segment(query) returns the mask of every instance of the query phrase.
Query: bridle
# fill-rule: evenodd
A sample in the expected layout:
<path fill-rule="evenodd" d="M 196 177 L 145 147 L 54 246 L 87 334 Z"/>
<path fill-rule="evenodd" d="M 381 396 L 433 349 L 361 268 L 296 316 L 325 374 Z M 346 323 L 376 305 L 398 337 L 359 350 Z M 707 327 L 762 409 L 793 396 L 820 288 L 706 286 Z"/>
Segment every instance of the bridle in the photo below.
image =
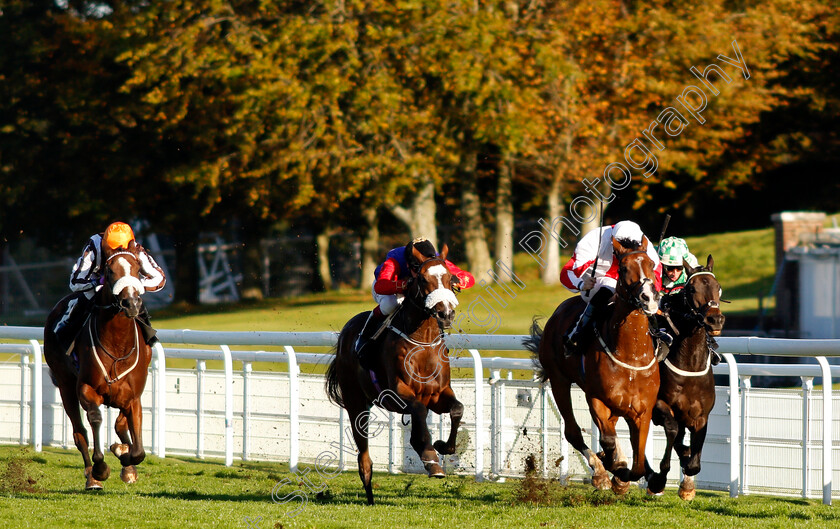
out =
<path fill-rule="evenodd" d="M 710 300 L 705 304 L 699 307 L 695 306 L 688 293 L 696 293 L 696 288 L 690 284 L 692 278 L 702 275 L 710 275 L 717 281 L 713 272 L 703 270 L 692 274 L 686 279 L 685 287 L 681 291 L 683 298 L 683 302 L 690 312 L 691 319 L 695 320 L 698 325 L 702 326 L 708 331 L 712 330 L 710 325 L 705 320 L 707 312 L 713 308 L 720 309 L 720 303 L 714 299 Z"/>
<path fill-rule="evenodd" d="M 437 264 L 446 267 L 445 260 L 439 257 L 435 257 L 411 267 L 413 274 L 407 281 L 408 284 L 406 290 L 410 294 L 406 296 L 406 300 L 413 306 L 421 311 L 431 317 L 437 317 L 434 308 L 426 306 L 425 299 L 423 295 L 423 301 L 419 301 L 422 293 L 420 289 L 420 284 L 425 281 L 420 271 L 425 265 L 428 268 Z"/>
<path fill-rule="evenodd" d="M 129 251 L 118 251 L 107 258 L 104 264 L 106 281 L 104 287 L 109 289 L 110 293 L 111 303 L 103 305 L 97 304 L 95 308 L 106 309 L 111 309 L 127 313 L 128 308 L 122 305 L 118 295 L 121 290 L 127 286 L 134 286 L 140 294 L 144 293 L 144 289 L 139 279 L 132 276 L 125 276 L 117 280 L 116 282 L 112 281 L 110 266 L 111 261 L 120 256 L 127 256 L 135 261 L 139 261 L 137 255 Z M 121 280 L 125 284 L 118 292 L 114 292 L 115 288 L 120 285 Z"/>
<path fill-rule="evenodd" d="M 646 283 L 654 284 L 651 278 L 645 276 L 625 287 L 630 293 L 631 297 L 629 299 L 621 294 L 618 288 L 616 288 L 616 293 L 617 297 L 629 305 L 636 309 L 644 310 L 644 304 L 640 297 Z M 638 254 L 642 254 L 647 255 L 647 252 L 640 250 L 635 250 L 622 255 L 619 260 L 619 265 L 627 257 Z"/>

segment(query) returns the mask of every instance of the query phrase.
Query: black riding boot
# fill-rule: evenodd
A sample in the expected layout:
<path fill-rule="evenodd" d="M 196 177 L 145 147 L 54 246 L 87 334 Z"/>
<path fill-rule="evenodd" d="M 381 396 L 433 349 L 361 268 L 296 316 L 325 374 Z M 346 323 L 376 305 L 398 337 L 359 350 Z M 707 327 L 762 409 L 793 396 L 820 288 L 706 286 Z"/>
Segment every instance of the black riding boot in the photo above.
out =
<path fill-rule="evenodd" d="M 563 338 L 565 352 L 563 357 L 568 358 L 574 355 L 578 355 L 582 354 L 594 335 L 594 327 L 604 314 L 609 300 L 612 296 L 612 292 L 608 289 L 602 287 L 592 298 L 587 306 L 579 318 L 575 326 L 570 329 Z"/>
<path fill-rule="evenodd" d="M 88 300 L 84 294 L 80 294 L 69 301 L 64 315 L 56 324 L 53 330 L 59 345 L 65 354 L 69 354 L 85 320 L 92 304 L 92 300 Z"/>
<path fill-rule="evenodd" d="M 658 324 L 656 315 L 649 317 L 650 328 L 649 331 L 653 339 L 655 350 L 656 358 L 658 362 L 663 361 L 668 355 L 674 340 L 672 335 L 664 328 L 660 328 Z"/>
<path fill-rule="evenodd" d="M 363 368 L 367 369 L 371 369 L 370 360 L 368 352 L 370 343 L 373 341 L 372 337 L 379 329 L 383 321 L 383 315 L 377 306 L 369 315 L 364 326 L 360 332 L 358 337 L 354 345 L 354 350 Z"/>
<path fill-rule="evenodd" d="M 136 319 L 141 323 L 140 327 L 145 343 L 150 346 L 153 346 L 160 341 L 156 337 L 156 330 L 151 326 L 150 317 L 145 304 L 141 304 L 141 309 Z"/>

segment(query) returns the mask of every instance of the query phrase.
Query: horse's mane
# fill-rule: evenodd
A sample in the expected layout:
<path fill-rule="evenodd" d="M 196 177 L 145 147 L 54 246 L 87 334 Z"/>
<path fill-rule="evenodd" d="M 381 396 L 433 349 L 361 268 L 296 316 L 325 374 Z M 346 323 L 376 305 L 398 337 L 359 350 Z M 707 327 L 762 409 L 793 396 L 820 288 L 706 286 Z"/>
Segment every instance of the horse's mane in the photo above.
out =
<path fill-rule="evenodd" d="M 627 238 L 618 238 L 615 240 L 625 248 L 625 249 L 633 251 L 641 249 L 641 242 L 636 242 L 631 239 Z"/>

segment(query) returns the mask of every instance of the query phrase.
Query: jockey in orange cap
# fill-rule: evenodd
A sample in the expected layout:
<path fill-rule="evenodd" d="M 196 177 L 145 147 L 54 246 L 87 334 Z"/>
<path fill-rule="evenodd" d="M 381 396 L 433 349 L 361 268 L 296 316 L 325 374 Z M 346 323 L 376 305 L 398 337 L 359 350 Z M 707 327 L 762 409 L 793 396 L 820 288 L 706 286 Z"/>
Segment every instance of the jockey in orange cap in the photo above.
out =
<path fill-rule="evenodd" d="M 54 330 L 59 343 L 69 354 L 74 344 L 75 339 L 92 307 L 94 295 L 104 283 L 103 257 L 120 249 L 136 249 L 141 267 L 141 282 L 146 292 L 154 292 L 163 288 L 166 281 L 164 272 L 142 246 L 136 243 L 132 229 L 127 223 L 115 222 L 108 226 L 104 233 L 91 236 L 72 270 L 70 280 L 70 289 L 77 294 L 68 304 L 64 315 L 57 323 Z M 151 326 L 148 312 L 143 305 L 138 320 L 142 323 L 140 327 L 148 344 L 152 345 L 156 342 L 155 331 Z"/>

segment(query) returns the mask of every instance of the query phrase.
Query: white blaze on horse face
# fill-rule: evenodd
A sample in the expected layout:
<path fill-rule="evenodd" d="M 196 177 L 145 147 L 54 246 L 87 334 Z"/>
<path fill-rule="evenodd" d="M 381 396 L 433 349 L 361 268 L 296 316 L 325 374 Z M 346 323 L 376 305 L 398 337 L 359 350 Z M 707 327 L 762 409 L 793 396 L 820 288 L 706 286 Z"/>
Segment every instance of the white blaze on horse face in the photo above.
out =
<path fill-rule="evenodd" d="M 653 281 L 645 276 L 641 258 L 636 262 L 639 264 L 640 272 L 640 277 L 642 277 L 642 287 L 641 294 L 646 294 L 648 299 L 648 300 L 643 308 L 643 310 L 648 316 L 656 314 L 659 308 Z"/>
<path fill-rule="evenodd" d="M 458 303 L 456 296 L 451 290 L 443 286 L 442 278 L 448 271 L 444 265 L 433 265 L 427 271 L 428 274 L 437 278 L 437 288 L 426 296 L 425 305 L 427 309 L 431 309 L 437 304 L 441 302 L 448 303 L 450 310 L 454 310 Z"/>
<path fill-rule="evenodd" d="M 132 276 L 130 264 L 122 257 L 118 257 L 117 261 L 124 271 L 124 276 L 119 279 L 113 286 L 112 291 L 114 296 L 119 296 L 122 291 L 127 288 L 133 288 L 138 296 L 143 294 L 145 290 L 139 278 Z"/>

